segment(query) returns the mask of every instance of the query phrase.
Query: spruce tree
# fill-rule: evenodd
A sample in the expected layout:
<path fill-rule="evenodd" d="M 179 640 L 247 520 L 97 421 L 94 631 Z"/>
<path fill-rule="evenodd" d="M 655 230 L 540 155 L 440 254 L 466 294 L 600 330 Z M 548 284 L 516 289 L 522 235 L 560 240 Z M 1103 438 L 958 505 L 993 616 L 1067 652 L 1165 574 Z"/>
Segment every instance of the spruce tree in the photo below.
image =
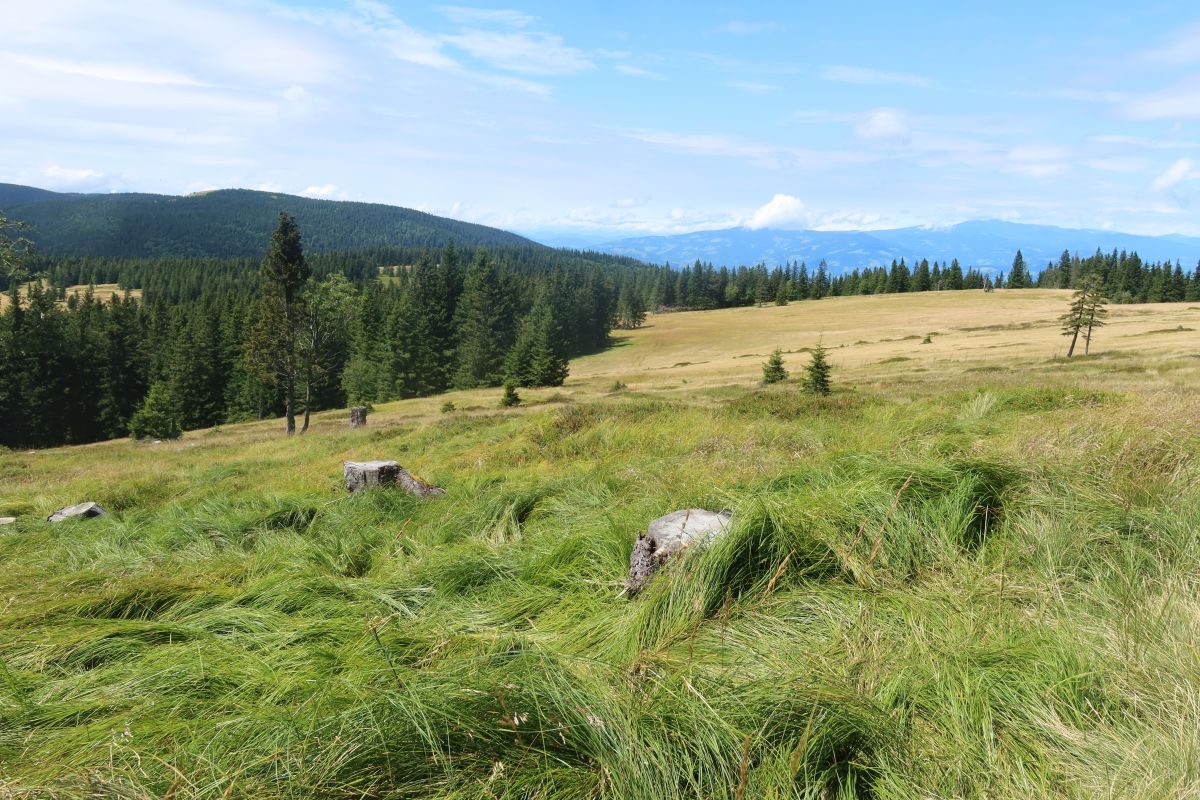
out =
<path fill-rule="evenodd" d="M 180 437 L 182 429 L 180 420 L 182 413 L 182 404 L 172 391 L 170 385 L 164 382 L 158 382 L 152 385 L 144 401 L 129 421 L 130 437 L 137 439 L 173 439 Z"/>
<path fill-rule="evenodd" d="M 1102 279 L 1098 276 L 1088 276 L 1093 279 L 1087 281 L 1085 295 L 1085 355 L 1090 354 L 1090 344 L 1092 340 L 1095 328 L 1102 327 L 1105 323 L 1104 318 L 1108 313 L 1105 305 L 1107 301 L 1103 292 Z"/>
<path fill-rule="evenodd" d="M 1014 258 L 1013 264 L 1007 280 L 1006 287 L 1012 289 L 1026 288 L 1029 284 L 1029 274 L 1027 270 L 1022 252 L 1018 249 Z"/>
<path fill-rule="evenodd" d="M 559 386 L 564 382 L 569 372 L 568 363 L 563 351 L 564 338 L 559 323 L 555 318 L 553 306 L 547 293 L 541 292 L 533 308 L 523 321 L 517 340 L 505 359 L 505 382 L 524 387 L 543 386 Z"/>
<path fill-rule="evenodd" d="M 514 407 L 520 405 L 521 399 L 514 385 L 510 383 L 506 383 L 504 387 L 504 393 L 499 403 L 500 407 Z"/>
<path fill-rule="evenodd" d="M 1072 357 L 1081 332 L 1085 334 L 1090 344 L 1091 328 L 1103 324 L 1103 316 L 1108 312 L 1103 307 L 1104 300 L 1102 290 L 1101 277 L 1093 272 L 1083 279 L 1080 286 L 1072 295 L 1068 311 L 1059 318 L 1063 335 L 1071 337 L 1071 342 L 1068 349 L 1067 358 Z"/>
<path fill-rule="evenodd" d="M 811 359 L 805 370 L 805 376 L 804 385 L 813 393 L 819 395 L 829 395 L 831 390 L 831 384 L 830 380 L 831 368 L 828 362 L 826 349 L 822 343 L 818 342 L 811 352 Z"/>
<path fill-rule="evenodd" d="M 457 307 L 458 325 L 458 365 L 454 378 L 454 387 L 463 389 L 498 385 L 502 380 L 504 359 L 513 338 L 513 320 L 511 300 L 493 263 L 485 251 L 481 249 L 477 253 L 468 271 Z"/>
<path fill-rule="evenodd" d="M 777 347 L 771 354 L 762 367 L 762 372 L 763 376 L 762 380 L 764 384 L 769 384 L 781 382 L 787 379 L 788 373 L 784 366 L 782 351 Z"/>
<path fill-rule="evenodd" d="M 249 344 L 251 358 L 263 376 L 279 385 L 284 395 L 287 434 L 295 433 L 296 390 L 301 377 L 301 366 L 297 351 L 302 312 L 301 291 L 310 273 L 304 258 L 300 234 L 294 218 L 280 211 L 278 226 L 272 236 L 269 253 L 262 266 L 260 274 L 259 314 Z"/>

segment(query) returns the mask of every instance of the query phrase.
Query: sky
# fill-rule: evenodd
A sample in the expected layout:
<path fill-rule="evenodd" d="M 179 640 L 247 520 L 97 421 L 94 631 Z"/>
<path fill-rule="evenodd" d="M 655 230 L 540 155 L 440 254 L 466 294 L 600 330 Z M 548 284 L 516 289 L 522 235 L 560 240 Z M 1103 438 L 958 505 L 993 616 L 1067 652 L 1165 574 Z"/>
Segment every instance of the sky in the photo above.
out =
<path fill-rule="evenodd" d="M 894 2 L 512 2 L 466 6 L 380 0 L 154 0 L 4 0 L 0 44 L 0 181 L 82 192 L 136 191 L 172 194 L 235 187 L 393 204 L 518 231 L 563 244 L 738 226 L 787 229 L 871 229 L 995 219 L 1154 234 L 1200 234 L 1200 3 L 1045 0 L 1000 3 Z"/>

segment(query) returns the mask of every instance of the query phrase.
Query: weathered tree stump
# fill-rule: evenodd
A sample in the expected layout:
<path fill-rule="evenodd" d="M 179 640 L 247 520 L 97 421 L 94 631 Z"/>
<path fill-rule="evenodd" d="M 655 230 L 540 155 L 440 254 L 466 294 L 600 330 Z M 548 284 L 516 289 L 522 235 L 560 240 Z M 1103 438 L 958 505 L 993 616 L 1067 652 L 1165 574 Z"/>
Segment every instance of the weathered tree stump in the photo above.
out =
<path fill-rule="evenodd" d="M 631 553 L 629 573 L 625 585 L 631 595 L 640 591 L 668 558 L 692 546 L 706 546 L 728 530 L 732 514 L 728 511 L 714 512 L 702 509 L 685 509 L 668 514 L 650 522 L 647 533 L 639 535 Z"/>
<path fill-rule="evenodd" d="M 446 494 L 445 490 L 439 487 L 433 486 L 407 472 L 396 461 L 379 461 L 357 462 L 346 461 L 344 465 L 344 477 L 346 488 L 350 493 L 375 488 L 389 488 L 398 487 L 417 497 L 425 498 Z"/>
<path fill-rule="evenodd" d="M 52 523 L 57 523 L 72 518 L 88 518 L 107 515 L 105 509 L 95 502 L 87 502 L 62 508 L 55 512 L 47 518 L 47 522 Z"/>
<path fill-rule="evenodd" d="M 357 428 L 365 426 L 367 421 L 367 408 L 364 406 L 358 406 L 349 408 L 350 424 L 350 428 Z"/>

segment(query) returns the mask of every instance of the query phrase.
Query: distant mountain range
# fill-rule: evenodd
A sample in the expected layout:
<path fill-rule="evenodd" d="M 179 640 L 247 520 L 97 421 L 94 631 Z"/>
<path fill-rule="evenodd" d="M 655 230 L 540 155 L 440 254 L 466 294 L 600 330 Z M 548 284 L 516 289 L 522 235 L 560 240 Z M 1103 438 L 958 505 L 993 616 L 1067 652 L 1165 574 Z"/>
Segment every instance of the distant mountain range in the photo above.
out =
<path fill-rule="evenodd" d="M 942 228 L 915 227 L 868 231 L 793 231 L 735 228 L 676 235 L 629 238 L 596 245 L 594 249 L 658 264 L 669 262 L 676 267 L 699 260 L 717 265 L 753 265 L 762 261 L 772 266 L 796 259 L 815 267 L 823 258 L 834 273 L 868 266 L 889 265 L 893 259 L 944 261 L 957 258 L 963 267 L 975 266 L 985 270 L 1008 270 L 1017 250 L 1021 249 L 1028 265 L 1037 272 L 1050 261 L 1057 261 L 1064 249 L 1087 257 L 1098 249 L 1136 251 L 1144 261 L 1179 260 L 1193 268 L 1200 257 L 1200 238 L 1173 235 L 1154 237 L 1099 230 L 1083 230 L 996 221 L 973 221 Z"/>
<path fill-rule="evenodd" d="M 375 247 L 441 247 L 452 238 L 460 247 L 540 246 L 514 233 L 388 205 L 313 199 L 285 194 L 234 189 L 179 196 L 133 193 L 101 194 L 60 193 L 26 186 L 0 183 L 0 214 L 29 223 L 38 251 L 50 255 L 130 257 L 182 256 L 189 257 L 259 257 L 264 253 L 281 209 L 296 216 L 308 252 L 352 251 Z"/>

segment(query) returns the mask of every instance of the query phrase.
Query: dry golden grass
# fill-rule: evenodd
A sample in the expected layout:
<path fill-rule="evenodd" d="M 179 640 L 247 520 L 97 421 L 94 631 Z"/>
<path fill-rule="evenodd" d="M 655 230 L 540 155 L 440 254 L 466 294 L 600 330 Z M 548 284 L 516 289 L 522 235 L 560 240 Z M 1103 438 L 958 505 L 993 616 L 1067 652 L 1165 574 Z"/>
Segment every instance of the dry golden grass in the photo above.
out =
<path fill-rule="evenodd" d="M 100 301 L 106 303 L 113 297 L 122 297 L 126 291 L 117 284 L 110 283 L 106 284 L 98 284 L 93 287 L 95 297 Z M 89 287 L 85 285 L 75 285 L 67 288 L 67 296 L 77 294 L 81 296 Z M 0 294 L 0 309 L 4 308 L 9 301 L 7 294 Z M 142 289 L 131 289 L 129 293 L 136 300 L 142 296 Z"/>
<path fill-rule="evenodd" d="M 617 333 L 621 345 L 601 354 L 573 361 L 568 386 L 598 384 L 620 380 L 639 390 L 680 386 L 685 379 L 691 388 L 757 380 L 762 363 L 775 346 L 784 349 L 789 370 L 808 362 L 804 350 L 822 339 L 841 380 L 877 382 L 929 373 L 945 375 L 972 370 L 1023 368 L 1065 356 L 1068 340 L 1060 334 L 1057 318 L 1066 308 L 1069 290 L 1023 290 L 991 292 L 973 291 L 835 298 L 773 306 L 652 315 L 643 329 Z M 1110 305 L 1109 324 L 1096 333 L 1091 359 L 1135 356 L 1163 362 L 1200 355 L 1200 304 Z M 1162 379 L 1177 386 L 1196 379 L 1199 359 L 1192 368 L 1173 370 Z M 926 334 L 932 334 L 932 344 L 921 344 Z"/>

